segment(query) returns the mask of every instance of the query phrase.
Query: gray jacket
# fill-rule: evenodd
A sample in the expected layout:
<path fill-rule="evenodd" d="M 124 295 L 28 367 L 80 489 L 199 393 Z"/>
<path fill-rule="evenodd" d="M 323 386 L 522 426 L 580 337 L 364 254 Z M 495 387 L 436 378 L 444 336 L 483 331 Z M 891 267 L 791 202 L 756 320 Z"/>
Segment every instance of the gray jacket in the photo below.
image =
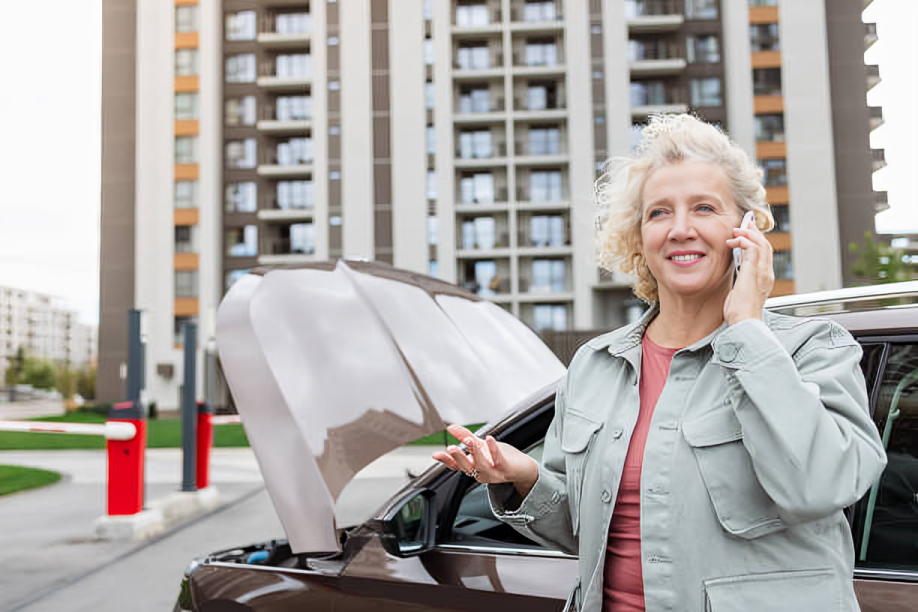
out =
<path fill-rule="evenodd" d="M 674 355 L 669 375 L 654 412 L 643 458 L 641 504 L 642 568 L 647 612 L 674 610 L 691 612 L 816 610 L 848 612 L 858 610 L 852 579 L 854 557 L 851 531 L 842 510 L 859 499 L 880 474 L 886 462 L 884 448 L 868 413 L 865 383 L 859 365 L 862 349 L 844 328 L 823 320 L 794 318 L 765 312 L 763 321 L 749 320 L 721 328 Z M 538 481 L 523 501 L 509 484 L 488 486 L 495 515 L 532 539 L 579 556 L 580 577 L 570 596 L 571 610 L 600 611 L 607 535 L 627 449 L 638 415 L 642 335 L 657 311 L 655 307 L 636 323 L 591 340 L 577 352 L 558 391 L 555 416 L 547 432 Z"/>

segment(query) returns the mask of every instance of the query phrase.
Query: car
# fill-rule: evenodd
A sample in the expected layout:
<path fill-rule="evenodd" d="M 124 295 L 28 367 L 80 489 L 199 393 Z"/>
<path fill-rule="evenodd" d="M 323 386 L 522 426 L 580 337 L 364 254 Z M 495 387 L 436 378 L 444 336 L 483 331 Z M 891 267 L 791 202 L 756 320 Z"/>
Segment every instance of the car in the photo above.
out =
<path fill-rule="evenodd" d="M 565 369 L 534 333 L 500 307 L 449 284 L 380 263 L 336 261 L 279 270 L 257 270 L 237 282 L 225 298 L 218 315 L 217 339 L 224 370 L 287 537 L 216 552 L 193 561 L 186 571 L 175 610 L 492 610 L 559 611 L 577 574 L 577 558 L 532 541 L 492 516 L 484 485 L 436 464 L 398 491 L 365 523 L 339 529 L 334 525 L 333 501 L 350 477 L 376 457 L 423 434 L 441 430 L 444 422 L 490 422 L 481 429 L 539 459 L 546 430 L 553 416 L 555 388 Z M 863 499 L 847 511 L 856 545 L 855 589 L 863 612 L 910 612 L 918 599 L 918 281 L 770 299 L 766 308 L 787 314 L 824 317 L 841 323 L 860 341 L 871 412 L 890 457 L 886 470 Z"/>

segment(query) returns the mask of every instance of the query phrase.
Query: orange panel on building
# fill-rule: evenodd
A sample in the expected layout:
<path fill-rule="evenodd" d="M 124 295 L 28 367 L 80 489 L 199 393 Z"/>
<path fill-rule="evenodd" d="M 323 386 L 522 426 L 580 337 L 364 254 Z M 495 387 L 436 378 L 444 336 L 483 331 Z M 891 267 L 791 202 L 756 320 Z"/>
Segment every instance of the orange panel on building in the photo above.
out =
<path fill-rule="evenodd" d="M 782 251 L 791 250 L 791 234 L 788 232 L 771 232 L 766 234 L 767 239 L 768 239 L 775 251 Z"/>
<path fill-rule="evenodd" d="M 195 270 L 199 269 L 199 253 L 174 253 L 174 270 Z"/>
<path fill-rule="evenodd" d="M 771 142 L 761 141 L 756 143 L 756 155 L 758 159 L 765 159 L 786 158 L 786 142 Z"/>
<path fill-rule="evenodd" d="M 174 180 L 197 180 L 199 177 L 199 168 L 198 164 L 176 164 L 174 167 Z"/>
<path fill-rule="evenodd" d="M 176 120 L 174 130 L 176 136 L 193 136 L 199 134 L 199 120 Z"/>
<path fill-rule="evenodd" d="M 778 51 L 759 51 L 757 52 L 753 52 L 751 58 L 751 66 L 753 69 L 760 68 L 781 68 L 781 53 Z"/>
<path fill-rule="evenodd" d="M 182 93 L 195 92 L 199 91 L 199 76 L 176 76 L 174 80 L 174 91 L 178 93 Z"/>
<path fill-rule="evenodd" d="M 789 200 L 788 187 L 784 186 L 777 187 L 766 187 L 766 199 L 769 204 L 788 204 Z"/>
<path fill-rule="evenodd" d="M 199 48 L 199 34 L 196 32 L 177 32 L 175 35 L 175 49 L 180 49 Z"/>
<path fill-rule="evenodd" d="M 198 298 L 174 298 L 174 316 L 193 316 L 199 314 L 199 302 Z"/>
<path fill-rule="evenodd" d="M 199 210 L 196 208 L 180 208 L 174 210 L 174 225 L 179 226 L 189 226 L 198 224 L 199 220 Z"/>
<path fill-rule="evenodd" d="M 176 6 L 183 5 L 198 5 L 200 0 L 175 0 L 175 4 Z"/>
<path fill-rule="evenodd" d="M 779 19 L 778 7 L 764 7 L 749 7 L 749 24 L 762 24 L 777 23 Z"/>
<path fill-rule="evenodd" d="M 784 112 L 783 96 L 773 95 L 767 96 L 754 96 L 754 114 L 769 114 Z"/>
<path fill-rule="evenodd" d="M 773 289 L 770 295 L 771 297 L 775 297 L 795 294 L 795 285 L 793 280 L 789 279 L 776 279 L 774 285 Z"/>

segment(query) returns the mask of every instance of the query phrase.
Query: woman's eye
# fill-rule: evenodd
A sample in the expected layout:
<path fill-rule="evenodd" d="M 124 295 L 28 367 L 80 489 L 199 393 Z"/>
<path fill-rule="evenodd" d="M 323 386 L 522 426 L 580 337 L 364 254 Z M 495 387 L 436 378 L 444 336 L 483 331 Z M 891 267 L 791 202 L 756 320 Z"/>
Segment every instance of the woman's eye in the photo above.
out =
<path fill-rule="evenodd" d="M 714 208 L 712 206 L 708 205 L 700 205 L 698 208 L 699 211 L 710 212 L 714 212 Z"/>
<path fill-rule="evenodd" d="M 658 209 L 651 211 L 648 216 L 648 218 L 654 218 L 658 216 L 664 212 L 662 209 Z"/>

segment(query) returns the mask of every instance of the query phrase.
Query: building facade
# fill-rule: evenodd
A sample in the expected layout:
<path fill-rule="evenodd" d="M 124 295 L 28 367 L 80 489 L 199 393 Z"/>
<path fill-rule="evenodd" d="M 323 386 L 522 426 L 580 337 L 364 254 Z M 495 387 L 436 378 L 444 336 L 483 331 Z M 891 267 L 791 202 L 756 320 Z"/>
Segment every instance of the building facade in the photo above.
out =
<path fill-rule="evenodd" d="M 45 294 L 9 287 L 0 287 L 0 370 L 5 372 L 21 348 L 25 356 L 49 361 L 60 366 L 67 366 L 78 370 L 96 364 L 96 327 L 78 322 L 78 312 L 66 308 L 60 299 Z"/>
<path fill-rule="evenodd" d="M 202 343 L 212 337 L 216 308 L 229 285 L 254 267 L 343 257 L 372 258 L 454 282 L 505 307 L 536 330 L 604 329 L 621 325 L 639 313 L 627 276 L 601 273 L 596 264 L 593 183 L 604 160 L 633 146 L 649 113 L 691 111 L 720 126 L 759 160 L 778 227 L 769 237 L 776 250 L 776 295 L 840 287 L 848 277 L 847 241 L 872 229 L 877 197 L 872 191 L 863 47 L 851 49 L 848 38 L 862 39 L 861 0 L 818 3 L 757 0 L 315 0 L 104 0 L 102 269 L 99 394 L 116 400 L 118 365 L 126 360 L 126 311 L 135 307 L 145 311 L 147 390 L 165 409 L 178 405 L 182 353 L 180 331 L 186 321 L 197 321 Z"/>

